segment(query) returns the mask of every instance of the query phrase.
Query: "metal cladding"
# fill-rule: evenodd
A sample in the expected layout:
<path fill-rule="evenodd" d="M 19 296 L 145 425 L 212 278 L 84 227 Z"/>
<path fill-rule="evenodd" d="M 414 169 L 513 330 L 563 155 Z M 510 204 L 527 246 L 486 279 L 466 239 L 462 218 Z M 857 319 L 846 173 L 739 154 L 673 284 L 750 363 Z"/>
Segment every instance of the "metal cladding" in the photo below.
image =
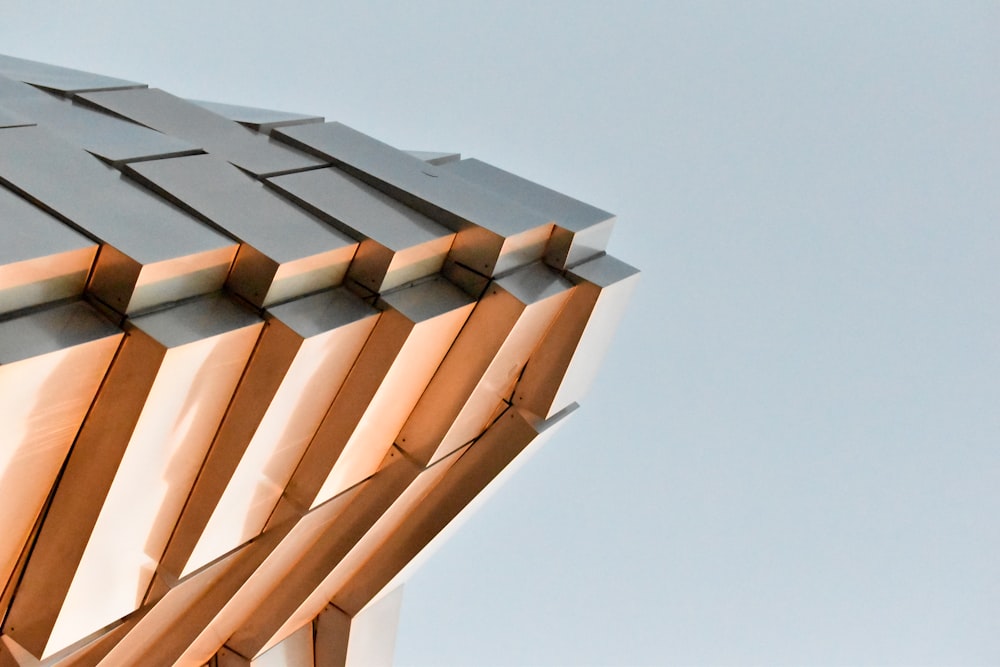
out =
<path fill-rule="evenodd" d="M 614 216 L 489 165 L 446 152 L 403 152 L 338 123 L 303 114 L 185 100 L 137 83 L 0 55 L 0 445 L 0 667 L 37 665 L 317 667 L 390 664 L 403 582 L 458 522 L 573 413 L 592 380 L 638 279 L 638 271 L 604 253 Z"/>

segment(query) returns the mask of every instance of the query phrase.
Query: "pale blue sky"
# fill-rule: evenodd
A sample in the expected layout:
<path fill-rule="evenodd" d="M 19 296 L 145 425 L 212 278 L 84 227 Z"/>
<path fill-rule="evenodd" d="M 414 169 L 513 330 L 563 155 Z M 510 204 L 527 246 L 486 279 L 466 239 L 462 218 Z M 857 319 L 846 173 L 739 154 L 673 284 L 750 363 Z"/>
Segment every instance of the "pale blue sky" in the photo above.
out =
<path fill-rule="evenodd" d="M 246 2 L 208 6 L 186 0 L 158 6 L 118 1 L 9 3 L 0 22 L 0 52 L 148 82 L 178 95 L 325 115 L 402 148 L 461 151 L 619 214 L 610 252 L 644 270 L 644 278 L 595 388 L 570 423 L 407 585 L 397 651 L 398 665 L 1000 665 L 1000 166 L 1000 4 L 993 2 L 822 3 L 516 2 Z"/>

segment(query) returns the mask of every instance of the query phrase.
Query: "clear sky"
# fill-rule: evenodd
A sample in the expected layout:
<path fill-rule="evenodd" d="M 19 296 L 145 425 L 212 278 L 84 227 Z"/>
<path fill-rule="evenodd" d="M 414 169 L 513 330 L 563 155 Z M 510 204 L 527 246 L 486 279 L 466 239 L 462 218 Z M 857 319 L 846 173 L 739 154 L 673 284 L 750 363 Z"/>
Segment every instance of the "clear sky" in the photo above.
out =
<path fill-rule="evenodd" d="M 643 269 L 644 278 L 595 388 L 569 424 L 407 585 L 396 655 L 398 665 L 1000 665 L 1000 172 L 1000 2 L 436 2 L 125 2 L 14 2 L 0 16 L 0 52 L 143 81 L 182 96 L 326 115 L 403 149 L 461 151 L 620 215 L 609 252 Z"/>

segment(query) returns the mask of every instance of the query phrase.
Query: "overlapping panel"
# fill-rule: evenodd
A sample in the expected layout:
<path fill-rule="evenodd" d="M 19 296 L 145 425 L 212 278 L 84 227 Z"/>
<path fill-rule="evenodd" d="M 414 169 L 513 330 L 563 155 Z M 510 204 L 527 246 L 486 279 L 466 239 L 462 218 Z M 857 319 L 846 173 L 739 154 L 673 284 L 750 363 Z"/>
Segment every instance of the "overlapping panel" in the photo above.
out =
<path fill-rule="evenodd" d="M 0 446 L 0 488 L 4 491 L 0 509 L 0 591 L 14 584 L 10 577 L 86 414 L 119 344 L 122 332 L 84 302 L 75 302 L 55 306 L 0 321 L 0 414 L 4 423 Z"/>
<path fill-rule="evenodd" d="M 235 292 L 257 306 L 265 306 L 340 284 L 357 249 L 357 242 L 268 190 L 227 162 L 209 154 L 138 163 L 128 166 L 126 171 L 174 203 L 199 215 L 242 243 L 227 284 Z"/>
<path fill-rule="evenodd" d="M 43 126 L 49 131 L 86 150 L 111 162 L 118 162 L 200 152 L 197 147 L 184 141 L 72 102 L 6 77 L 0 76 L 0 108 Z"/>
<path fill-rule="evenodd" d="M 125 629 L 113 644 L 90 652 L 88 663 L 112 667 L 118 665 L 142 665 L 146 667 L 204 664 L 214 657 L 222 664 L 250 664 L 250 657 L 223 646 L 223 641 L 242 618 L 283 584 L 285 573 L 295 570 L 313 543 L 318 529 L 329 528 L 332 520 L 341 515 L 354 496 L 349 494 L 315 514 L 311 527 L 300 523 L 298 533 L 290 533 L 292 523 L 286 523 L 185 580 L 170 590 L 154 605 L 149 605 L 127 619 L 123 625 Z"/>
<path fill-rule="evenodd" d="M 498 488 L 504 480 L 550 439 L 577 407 L 572 405 L 547 420 L 542 421 L 515 408 L 510 408 L 471 446 L 458 452 L 457 460 L 448 468 L 447 473 L 392 529 L 367 560 L 354 564 L 353 576 L 340 578 L 331 599 L 333 604 L 351 615 L 359 613 L 372 601 L 389 591 L 395 590 L 434 550 L 438 544 Z"/>
<path fill-rule="evenodd" d="M 106 110 L 159 131 L 188 141 L 258 176 L 270 175 L 321 166 L 323 161 L 276 143 L 198 105 L 189 102 L 158 89 L 132 89 L 80 94 L 78 97 Z"/>
<path fill-rule="evenodd" d="M 405 153 L 320 117 L 205 103 L 200 106 L 130 82 L 0 58 L 0 413 L 8 423 L 0 448 L 0 596 L 0 666 L 303 667 L 389 664 L 402 582 L 473 507 L 561 423 L 589 384 L 637 280 L 635 269 L 602 254 L 612 215 L 458 154 Z"/>
<path fill-rule="evenodd" d="M 382 546 L 422 501 L 445 477 L 467 448 L 466 446 L 424 469 L 417 466 L 405 489 L 392 498 L 387 498 L 379 516 L 368 525 L 346 552 L 338 552 L 336 556 L 328 555 L 315 561 L 311 579 L 293 596 L 286 596 L 282 605 L 273 604 L 269 601 L 258 610 L 251 626 L 236 633 L 229 643 L 250 651 L 265 650 L 320 613 L 327 605 L 334 594 L 348 581 L 354 578 L 367 561 L 375 555 L 389 561 L 397 560 L 394 553 L 382 550 Z"/>
<path fill-rule="evenodd" d="M 509 396 L 528 358 L 572 292 L 572 284 L 544 265 L 534 264 L 495 281 L 478 303 L 474 312 L 399 435 L 397 445 L 420 462 L 426 464 L 479 436 L 498 409 Z"/>
<path fill-rule="evenodd" d="M 254 601 L 248 600 L 241 612 L 226 619 L 226 646 L 247 657 L 256 657 L 281 641 L 323 611 L 329 599 L 320 589 L 332 570 L 366 536 L 382 517 L 423 473 L 422 469 L 393 448 L 380 465 L 379 469 L 354 496 L 335 520 L 307 541 L 298 542 L 298 535 L 306 535 L 306 526 L 312 532 L 325 512 L 326 505 L 320 505 L 304 517 L 290 536 L 289 545 L 279 550 L 296 556 L 295 568 L 274 570 L 266 562 L 254 577 L 259 580 L 280 581 L 280 585 L 269 584 L 269 594 Z M 288 556 L 274 560 L 278 567 Z M 338 503 L 339 496 L 326 504 Z M 223 626 L 218 626 L 219 635 L 223 634 Z"/>
<path fill-rule="evenodd" d="M 443 279 L 435 279 L 386 295 L 383 300 L 387 306 L 359 358 L 305 453 L 289 483 L 275 516 L 278 520 L 322 503 L 375 472 L 473 308 L 473 300 Z"/>
<path fill-rule="evenodd" d="M 458 232 L 452 253 L 456 260 L 485 275 L 494 275 L 541 258 L 553 228 L 551 220 L 512 201 L 471 183 L 445 170 L 389 146 L 339 123 L 334 122 L 274 129 L 272 136 L 331 160 L 338 166 L 430 217 Z"/>
<path fill-rule="evenodd" d="M 262 324 L 258 318 L 221 296 L 210 296 L 130 321 L 127 339 L 81 431 L 7 619 L 4 631 L 37 655 L 45 657 L 138 608 L 232 394 L 256 342 Z M 115 573 L 112 581 L 106 579 L 107 572 Z"/>
<path fill-rule="evenodd" d="M 162 360 L 162 351 L 146 337 L 129 335 L 125 338 L 81 429 L 46 516 L 3 628 L 4 633 L 39 657 L 43 654 L 53 625 L 88 540 L 135 424 Z"/>
<path fill-rule="evenodd" d="M 270 309 L 265 329 L 224 420 L 159 568 L 167 576 L 183 576 L 255 537 L 262 530 L 296 466 L 378 320 L 379 312 L 342 288 L 293 301 Z"/>
<path fill-rule="evenodd" d="M 53 136 L 39 127 L 24 127 L 0 130 L 0 180 L 103 243 L 88 289 L 118 312 L 131 313 L 166 302 L 220 289 L 225 279 L 237 247 L 236 242 L 212 229 L 166 202 L 156 198 L 82 150 Z"/>
<path fill-rule="evenodd" d="M 169 666 L 177 664 L 201 665 L 208 661 L 209 654 L 202 659 L 179 659 L 214 617 L 247 582 L 248 578 L 288 535 L 290 524 L 273 531 L 176 585 L 154 602 L 148 603 L 118 623 L 105 629 L 97 641 L 78 645 L 48 660 L 55 664 L 72 666 L 81 665 L 141 665 L 145 667 Z M 211 645 L 217 648 L 222 644 L 222 638 L 216 638 Z"/>
<path fill-rule="evenodd" d="M 426 469 L 415 468 L 404 460 L 388 459 L 349 508 L 301 560 L 298 567 L 284 576 L 282 587 L 259 602 L 256 608 L 244 611 L 246 619 L 225 644 L 242 655 L 258 656 L 278 644 L 325 610 L 330 599 L 343 594 L 356 607 L 339 607 L 353 617 L 408 563 L 412 555 L 423 549 L 440 529 L 449 523 L 470 498 L 480 493 L 508 462 L 541 432 L 558 423 L 564 414 L 544 424 L 528 420 L 518 414 L 504 416 L 485 433 L 480 443 L 457 450 Z M 370 657 L 374 655 L 357 646 L 356 653 Z M 432 508 L 430 521 L 422 508 L 429 504 Z M 416 521 L 417 533 L 409 532 L 409 526 Z M 371 511 L 373 504 L 379 507 L 377 514 Z"/>
<path fill-rule="evenodd" d="M 572 296 L 523 373 L 513 396 L 513 403 L 543 417 L 548 417 L 581 399 L 592 383 L 638 281 L 638 270 L 612 257 L 605 255 L 577 266 L 569 272 L 569 277 L 577 283 Z"/>
<path fill-rule="evenodd" d="M 97 244 L 9 190 L 0 185 L 0 314 L 81 294 L 97 253 Z"/>
<path fill-rule="evenodd" d="M 255 131 L 266 133 L 275 127 L 312 123 L 320 123 L 324 122 L 324 117 L 282 111 L 200 100 L 188 100 L 188 101 Z"/>
<path fill-rule="evenodd" d="M 616 216 L 612 214 L 475 159 L 445 162 L 443 168 L 463 178 L 524 206 L 555 222 L 555 227 L 546 252 L 546 261 L 558 268 L 564 268 L 594 257 L 606 249 Z"/>
<path fill-rule="evenodd" d="M 344 552 L 348 539 L 332 536 L 316 544 L 317 548 L 289 578 L 279 593 L 268 598 L 226 643 L 244 655 L 256 655 L 276 644 L 323 611 L 331 598 L 334 606 L 352 616 L 361 612 L 381 591 L 396 587 L 395 576 L 474 498 L 529 444 L 541 433 L 551 431 L 564 415 L 545 423 L 537 423 L 511 409 L 475 443 L 455 452 L 410 479 L 407 487 L 394 498 L 382 494 L 386 504 L 381 513 Z M 378 481 L 381 471 L 372 480 Z"/>
<path fill-rule="evenodd" d="M 381 513 L 419 472 L 418 468 L 398 454 L 391 454 L 378 474 L 312 511 L 299 521 L 293 520 L 276 525 L 236 552 L 183 580 L 129 627 L 101 664 L 114 665 L 130 664 L 140 665 L 203 664 L 223 648 L 224 643 L 248 623 L 262 623 L 264 627 L 277 627 L 284 618 L 278 610 L 265 617 L 259 612 L 264 608 L 281 608 L 308 593 L 305 587 L 317 568 L 329 568 L 328 559 L 338 561 L 378 518 Z M 273 632 L 252 642 L 225 648 L 236 655 L 250 659 L 264 650 L 264 644 L 273 636 Z"/>
<path fill-rule="evenodd" d="M 350 276 L 368 290 L 379 293 L 440 271 L 456 234 L 417 212 L 337 169 L 330 168 L 291 174 L 270 179 L 268 183 L 292 199 L 361 241 L 358 252 L 350 269 Z"/>
<path fill-rule="evenodd" d="M 0 75 L 37 86 L 66 93 L 99 90 L 145 87 L 146 84 L 82 71 L 70 68 L 41 63 L 5 55 L 0 55 Z"/>

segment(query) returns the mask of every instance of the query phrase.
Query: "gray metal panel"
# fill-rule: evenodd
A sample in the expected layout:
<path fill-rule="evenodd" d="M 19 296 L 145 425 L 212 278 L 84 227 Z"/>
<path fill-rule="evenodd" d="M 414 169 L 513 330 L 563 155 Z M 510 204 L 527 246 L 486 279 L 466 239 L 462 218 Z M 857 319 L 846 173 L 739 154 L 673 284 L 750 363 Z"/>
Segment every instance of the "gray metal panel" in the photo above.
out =
<path fill-rule="evenodd" d="M 6 188 L 0 185 L 0 266 L 73 250 L 96 246 L 94 242 L 59 221 L 55 218 Z"/>
<path fill-rule="evenodd" d="M 116 309 L 125 312 L 221 288 L 237 245 L 234 241 L 210 228 L 174 206 L 152 195 L 139 185 L 124 178 L 92 156 L 37 127 L 7 129 L 0 132 L 0 180 L 111 247 L 102 248 L 91 288 Z"/>
<path fill-rule="evenodd" d="M 166 348 L 174 348 L 211 338 L 235 330 L 260 324 L 260 318 L 254 313 L 221 294 L 214 294 L 189 301 L 167 309 L 133 318 L 131 323 Z"/>
<path fill-rule="evenodd" d="M 541 264 L 535 264 L 500 278 L 495 281 L 496 286 L 509 293 L 525 304 L 532 304 L 562 293 L 572 285 L 559 274 Z"/>
<path fill-rule="evenodd" d="M 478 160 L 470 158 L 463 160 L 444 163 L 443 168 L 467 180 L 515 201 L 554 221 L 563 233 L 555 232 L 547 254 L 548 259 L 559 268 L 574 264 L 592 257 L 605 250 L 615 218 L 615 215 Z"/>
<path fill-rule="evenodd" d="M 13 127 L 17 127 L 36 124 L 33 120 L 16 113 L 10 106 L 13 97 L 27 94 L 45 94 L 35 88 L 19 82 L 0 76 L 0 83 L 7 82 L 16 83 L 18 87 L 8 86 L 0 86 L 0 128 Z"/>
<path fill-rule="evenodd" d="M 0 179 L 74 223 L 96 238 L 110 244 L 139 262 L 153 262 L 230 245 L 233 241 L 149 193 L 142 187 L 129 181 L 85 152 L 36 127 L 6 129 L 0 136 Z"/>
<path fill-rule="evenodd" d="M 323 161 L 267 139 L 213 112 L 158 89 L 132 89 L 80 94 L 78 97 L 106 110 L 170 135 L 190 141 L 248 171 L 259 176 L 300 170 L 322 165 Z"/>
<path fill-rule="evenodd" d="M 437 165 L 441 165 L 460 160 L 462 155 L 459 153 L 437 152 L 422 151 L 406 150 L 405 152 L 410 155 L 430 164 Z"/>
<path fill-rule="evenodd" d="M 448 281 L 439 277 L 384 295 L 379 299 L 383 304 L 401 313 L 410 320 L 417 322 L 427 320 L 471 304 L 475 301 Z"/>
<path fill-rule="evenodd" d="M 373 307 L 343 288 L 339 288 L 294 300 L 268 309 L 268 314 L 279 320 L 303 338 L 310 338 L 370 317 L 379 313 Z"/>
<path fill-rule="evenodd" d="M 570 230 L 577 232 L 614 218 L 614 214 L 607 212 L 476 159 L 468 158 L 460 161 L 447 163 L 443 168 L 465 179 L 516 200 L 521 204 L 538 212 Z"/>
<path fill-rule="evenodd" d="M 356 244 L 353 239 L 287 202 L 228 163 L 211 155 L 197 155 L 137 163 L 127 167 L 125 172 L 138 175 L 140 182 L 151 184 L 156 190 L 176 203 L 201 214 L 238 240 L 251 245 L 281 263 Z"/>
<path fill-rule="evenodd" d="M 57 351 L 121 333 L 120 329 L 99 314 L 85 302 L 77 301 L 71 303 L 54 306 L 25 315 L 0 320 L 0 366 Z"/>
<path fill-rule="evenodd" d="M 34 125 L 35 122 L 17 114 L 4 109 L 0 108 L 0 129 L 12 127 L 18 127 Z"/>
<path fill-rule="evenodd" d="M 549 223 L 549 220 L 452 175 L 447 172 L 339 123 L 330 123 L 289 127 L 276 130 L 275 135 L 341 164 L 395 190 L 405 191 L 411 199 L 429 204 L 450 215 L 452 222 L 461 225 L 476 224 L 504 237 L 524 232 Z"/>
<path fill-rule="evenodd" d="M 337 169 L 331 168 L 303 172 L 272 178 L 268 182 L 297 200 L 325 214 L 333 222 L 352 235 L 374 240 L 392 251 L 400 251 L 420 244 L 453 235 L 451 231 L 406 206 Z"/>
<path fill-rule="evenodd" d="M 0 55 L 0 74 L 16 80 L 63 92 L 78 92 L 92 90 L 145 87 L 146 84 L 91 73 L 73 69 L 35 62 L 5 55 Z"/>
<path fill-rule="evenodd" d="M 7 189 L 0 185 L 0 313 L 39 304 L 82 293 L 83 289 L 97 250 L 97 244 Z"/>
<path fill-rule="evenodd" d="M 454 233 L 408 207 L 337 169 L 330 168 L 296 173 L 269 179 L 268 183 L 347 233 L 363 241 L 351 270 L 352 277 L 369 289 L 379 292 L 439 271 L 451 246 Z"/>
<path fill-rule="evenodd" d="M 541 257 L 552 230 L 551 220 L 481 187 L 339 123 L 325 123 L 274 129 L 272 136 L 331 160 L 338 166 L 452 229 L 462 232 L 455 245 L 456 258 L 484 273 L 491 274 L 526 264 Z M 468 233 L 471 228 L 480 233 Z"/>
<path fill-rule="evenodd" d="M 183 140 L 168 136 L 140 125 L 109 115 L 42 91 L 30 85 L 0 75 L 0 106 L 46 128 L 53 133 L 91 152 L 112 162 L 117 162 L 199 152 L 199 148 Z"/>
<path fill-rule="evenodd" d="M 640 271 L 634 267 L 610 255 L 604 255 L 591 261 L 578 265 L 567 272 L 568 276 L 579 281 L 585 281 L 603 288 L 613 286 L 634 276 L 638 275 Z"/>
<path fill-rule="evenodd" d="M 242 270 L 246 252 L 241 250 L 230 284 L 237 291 L 256 305 L 270 305 L 279 294 L 281 300 L 340 284 L 357 247 L 356 241 L 300 209 L 261 185 L 232 165 L 211 155 L 192 156 L 135 163 L 125 170 L 173 202 L 204 217 L 227 233 L 255 250 L 272 268 L 270 277 L 259 275 L 265 270 L 255 266 Z M 291 274 L 292 286 L 288 288 L 281 280 Z"/>
<path fill-rule="evenodd" d="M 275 127 L 312 123 L 322 123 L 325 119 L 321 116 L 317 116 L 267 109 L 199 100 L 186 100 L 212 112 L 259 132 L 266 132 Z"/>

